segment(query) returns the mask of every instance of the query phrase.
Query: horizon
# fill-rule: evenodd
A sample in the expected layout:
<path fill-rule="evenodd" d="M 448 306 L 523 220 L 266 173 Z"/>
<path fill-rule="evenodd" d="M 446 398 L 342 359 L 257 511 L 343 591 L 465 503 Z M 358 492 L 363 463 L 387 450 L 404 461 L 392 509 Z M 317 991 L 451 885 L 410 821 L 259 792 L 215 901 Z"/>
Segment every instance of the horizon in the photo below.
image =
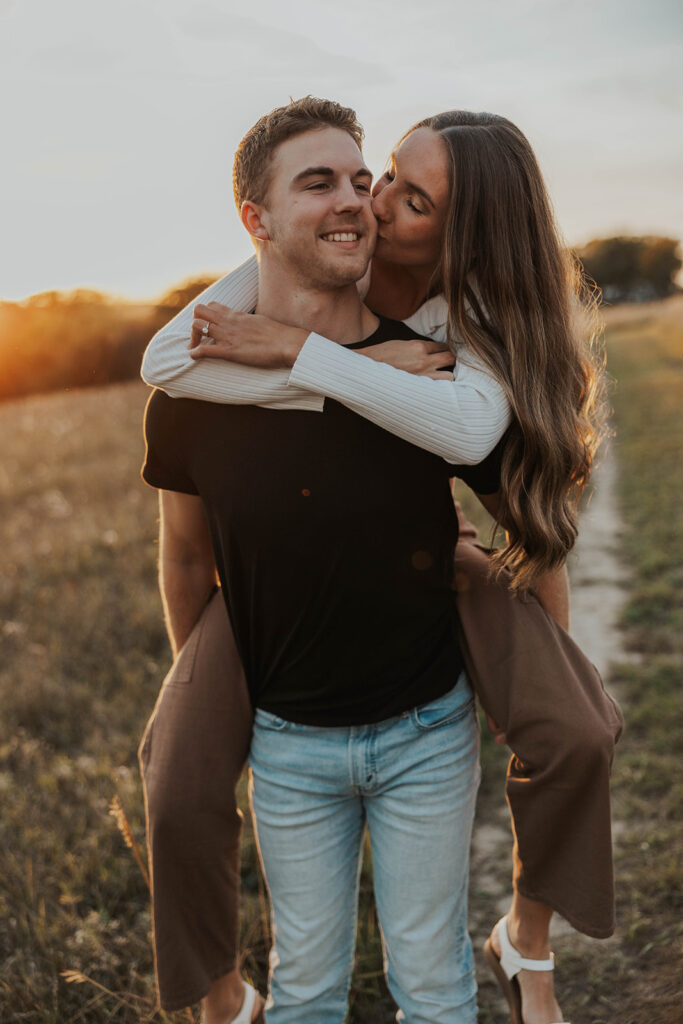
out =
<path fill-rule="evenodd" d="M 253 17 L 231 14 L 219 0 L 124 0 L 114 9 L 82 0 L 67 0 L 57 8 L 43 0 L 0 0 L 0 81 L 4 83 L 6 136 L 12 153 L 0 192 L 4 252 L 0 296 L 11 303 L 45 291 L 93 290 L 131 301 L 149 301 L 186 278 L 220 275 L 252 254 L 251 246 L 234 211 L 231 184 L 232 152 L 242 136 L 263 112 L 305 93 L 329 96 L 354 107 L 366 129 L 365 158 L 377 178 L 394 143 L 412 123 L 440 108 L 492 109 L 511 118 L 528 135 L 544 174 L 562 233 L 571 247 L 614 235 L 663 235 L 683 240 L 683 10 L 672 0 L 656 0 L 647 6 L 606 0 L 517 0 L 505 6 L 486 0 L 475 10 L 460 0 L 425 0 L 417 9 L 405 0 L 379 0 L 370 8 L 356 0 L 335 13 L 304 0 L 285 10 L 274 0 L 264 0 Z"/>

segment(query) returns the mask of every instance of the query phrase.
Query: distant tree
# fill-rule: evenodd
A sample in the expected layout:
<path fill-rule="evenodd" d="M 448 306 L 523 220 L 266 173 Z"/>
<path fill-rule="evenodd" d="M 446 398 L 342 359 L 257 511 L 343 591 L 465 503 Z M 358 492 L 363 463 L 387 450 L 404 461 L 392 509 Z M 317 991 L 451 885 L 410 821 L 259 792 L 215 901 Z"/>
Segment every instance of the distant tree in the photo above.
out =
<path fill-rule="evenodd" d="M 640 268 L 641 276 L 652 284 L 657 295 L 663 297 L 670 294 L 675 288 L 675 278 L 681 268 L 682 263 L 679 253 L 679 243 L 675 239 L 660 237 L 648 238 L 648 244 L 641 249 L 640 258 Z"/>
<path fill-rule="evenodd" d="M 676 290 L 675 278 L 681 267 L 681 259 L 678 252 L 679 242 L 675 239 L 655 236 L 629 237 L 619 237 L 592 240 L 577 253 L 583 264 L 586 275 L 596 281 L 608 301 L 641 301 L 665 297 Z"/>
<path fill-rule="evenodd" d="M 34 295 L 21 302 L 0 302 L 0 400 L 46 391 L 100 385 L 138 377 L 142 353 L 152 335 L 211 284 L 215 277 L 193 277 L 168 290 L 154 303 L 129 303 L 92 290 L 80 289 L 69 292 L 48 291 Z"/>
<path fill-rule="evenodd" d="M 158 308 L 172 315 L 178 313 L 218 278 L 200 276 L 190 278 L 171 288 L 158 298 L 156 303 Z"/>

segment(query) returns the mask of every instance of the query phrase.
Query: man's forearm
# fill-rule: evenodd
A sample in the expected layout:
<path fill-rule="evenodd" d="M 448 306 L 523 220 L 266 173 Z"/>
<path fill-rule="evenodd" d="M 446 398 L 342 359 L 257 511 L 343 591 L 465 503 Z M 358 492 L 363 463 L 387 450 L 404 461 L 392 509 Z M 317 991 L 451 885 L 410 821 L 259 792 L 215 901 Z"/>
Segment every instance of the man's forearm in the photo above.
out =
<path fill-rule="evenodd" d="M 165 616 L 165 621 L 174 657 L 176 656 L 186 641 L 203 610 L 216 580 L 215 571 L 204 563 L 182 562 L 161 558 L 159 566 L 159 582 Z"/>

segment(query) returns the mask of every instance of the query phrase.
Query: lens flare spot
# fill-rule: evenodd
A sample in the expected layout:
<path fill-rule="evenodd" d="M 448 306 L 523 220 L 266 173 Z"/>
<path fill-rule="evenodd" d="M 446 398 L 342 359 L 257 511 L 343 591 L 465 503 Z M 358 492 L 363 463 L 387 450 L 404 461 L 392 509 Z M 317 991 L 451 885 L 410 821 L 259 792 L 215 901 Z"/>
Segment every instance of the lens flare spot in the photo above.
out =
<path fill-rule="evenodd" d="M 414 569 L 420 571 L 424 571 L 432 567 L 433 563 L 432 555 L 428 552 L 423 550 L 419 550 L 414 552 L 411 558 L 411 563 Z"/>

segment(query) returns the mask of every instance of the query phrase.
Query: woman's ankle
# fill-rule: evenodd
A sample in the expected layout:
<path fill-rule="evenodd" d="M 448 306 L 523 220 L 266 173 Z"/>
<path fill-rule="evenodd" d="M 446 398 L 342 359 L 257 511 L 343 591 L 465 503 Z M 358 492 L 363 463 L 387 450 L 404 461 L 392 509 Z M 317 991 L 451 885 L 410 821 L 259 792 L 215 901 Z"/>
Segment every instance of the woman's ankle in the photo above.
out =
<path fill-rule="evenodd" d="M 226 1024 L 235 1018 L 241 1009 L 245 996 L 245 985 L 238 968 L 234 969 L 214 981 L 207 995 L 202 1001 L 203 1020 L 205 1024 Z"/>
<path fill-rule="evenodd" d="M 550 942 L 549 931 L 552 912 L 551 908 L 515 893 L 512 905 L 507 915 L 507 926 L 508 936 L 512 944 L 522 956 L 534 959 L 547 959 L 550 954 Z"/>

